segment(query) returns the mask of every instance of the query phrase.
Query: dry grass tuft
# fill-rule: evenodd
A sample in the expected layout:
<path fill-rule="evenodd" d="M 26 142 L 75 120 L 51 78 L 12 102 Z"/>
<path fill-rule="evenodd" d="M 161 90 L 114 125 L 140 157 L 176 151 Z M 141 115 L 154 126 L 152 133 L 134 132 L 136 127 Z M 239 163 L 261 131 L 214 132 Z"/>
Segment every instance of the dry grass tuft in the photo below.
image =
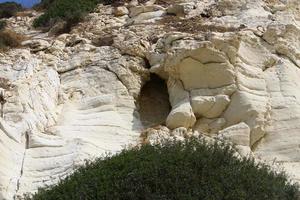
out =
<path fill-rule="evenodd" d="M 6 30 L 0 31 L 0 50 L 5 51 L 3 50 L 8 50 L 9 48 L 13 48 L 20 47 L 22 42 L 25 40 L 25 37 L 11 30 L 10 30 L 4 29 Z"/>
<path fill-rule="evenodd" d="M 194 33 L 205 32 L 222 32 L 220 33 L 229 32 L 234 32 L 239 31 L 239 30 L 244 28 L 243 26 L 237 27 L 239 28 L 233 27 L 227 27 L 215 25 L 206 24 L 205 21 L 210 16 L 204 16 L 206 17 L 199 16 L 187 19 L 183 19 L 177 16 L 174 16 L 170 15 L 165 17 L 161 20 L 161 23 L 170 31 L 176 31 L 189 33 L 196 34 Z"/>

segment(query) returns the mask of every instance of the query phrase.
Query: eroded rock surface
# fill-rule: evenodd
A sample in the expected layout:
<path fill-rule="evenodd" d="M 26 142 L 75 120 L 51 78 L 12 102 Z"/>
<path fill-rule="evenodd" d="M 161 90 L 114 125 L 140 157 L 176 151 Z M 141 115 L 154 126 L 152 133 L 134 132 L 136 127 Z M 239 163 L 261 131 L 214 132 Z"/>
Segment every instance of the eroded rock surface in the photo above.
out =
<path fill-rule="evenodd" d="M 136 145 L 142 142 L 153 142 L 159 137 L 171 137 L 181 138 L 191 135 L 204 135 L 209 138 L 223 138 L 235 144 L 243 155 L 251 154 L 258 159 L 277 162 L 283 166 L 295 181 L 300 181 L 300 87 L 299 83 L 300 71 L 300 36 L 300 4 L 298 0 L 279 1 L 281 0 L 226 0 L 212 1 L 184 0 L 172 1 L 166 0 L 154 1 L 150 0 L 142 5 L 134 1 L 121 7 L 113 7 L 109 5 L 100 5 L 69 33 L 55 36 L 51 33 L 43 33 L 31 28 L 31 22 L 40 13 L 8 19 L 8 27 L 27 36 L 22 48 L 12 50 L 0 54 L 0 92 L 1 96 L 0 139 L 0 199 L 11 200 L 27 192 L 32 193 L 40 187 L 54 184 L 69 174 L 87 159 L 91 160 L 107 152 L 117 153 L 126 145 Z"/>

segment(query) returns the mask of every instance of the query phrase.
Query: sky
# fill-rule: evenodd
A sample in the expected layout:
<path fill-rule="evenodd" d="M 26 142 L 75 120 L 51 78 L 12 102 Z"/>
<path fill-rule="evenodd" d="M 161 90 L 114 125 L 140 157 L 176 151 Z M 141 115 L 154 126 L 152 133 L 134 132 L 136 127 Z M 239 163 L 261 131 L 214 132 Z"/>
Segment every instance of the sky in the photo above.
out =
<path fill-rule="evenodd" d="M 22 4 L 22 6 L 28 8 L 32 7 L 32 6 L 40 1 L 41 0 L 0 0 L 0 3 L 7 2 L 12 2 L 10 1 L 16 2 Z"/>

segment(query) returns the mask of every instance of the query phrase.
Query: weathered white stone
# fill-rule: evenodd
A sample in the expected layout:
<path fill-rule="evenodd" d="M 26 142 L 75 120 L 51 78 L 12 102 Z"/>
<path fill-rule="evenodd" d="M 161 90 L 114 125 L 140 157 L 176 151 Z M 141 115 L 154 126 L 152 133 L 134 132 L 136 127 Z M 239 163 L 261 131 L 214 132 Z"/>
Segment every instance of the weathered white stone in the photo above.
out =
<path fill-rule="evenodd" d="M 224 63 L 212 63 L 204 64 L 192 58 L 187 58 L 180 63 L 178 67 L 179 69 L 180 78 L 183 82 L 185 89 L 189 90 L 193 89 L 210 88 L 218 88 L 227 85 L 233 84 L 235 79 L 233 69 L 232 67 Z"/>
<path fill-rule="evenodd" d="M 233 143 L 237 145 L 240 145 L 249 147 L 250 145 L 250 129 L 248 125 L 243 122 L 242 121 L 241 123 L 231 126 L 220 131 L 219 132 L 218 137 L 228 140 Z"/>
<path fill-rule="evenodd" d="M 191 107 L 189 93 L 183 89 L 182 83 L 173 79 L 169 79 L 168 84 L 169 93 L 172 110 L 168 117 L 166 121 L 168 128 L 175 129 L 173 128 L 183 127 L 188 128 L 193 126 L 196 121 L 196 119 Z"/>
<path fill-rule="evenodd" d="M 224 95 L 218 95 L 216 96 L 192 96 L 191 99 L 191 104 L 194 112 L 196 116 L 210 118 L 215 118 L 220 116 L 227 107 L 227 106 L 230 102 L 230 100 L 228 96 Z"/>
<path fill-rule="evenodd" d="M 241 149 L 241 154 L 252 154 L 256 157 L 268 160 L 277 159 L 286 166 L 294 178 L 299 181 L 298 157 L 296 149 L 298 125 L 298 84 L 297 80 L 299 67 L 299 55 L 298 51 L 299 37 L 299 12 L 296 11 L 300 3 L 295 1 L 277 2 L 267 2 L 258 0 L 252 1 L 231 1 L 223 0 L 216 3 L 217 10 L 208 10 L 213 7 L 202 7 L 211 12 L 201 12 L 205 14 L 209 14 L 211 18 L 203 21 L 202 26 L 206 26 L 207 30 L 196 31 L 192 34 L 188 33 L 167 33 L 153 45 L 148 57 L 152 66 L 151 71 L 158 74 L 168 80 L 173 79 L 182 83 L 184 89 L 189 95 L 194 115 L 198 117 L 197 121 L 192 128 L 196 131 L 211 135 L 215 130 L 219 131 L 223 128 L 239 126 L 242 121 L 247 129 L 236 129 L 237 139 L 240 133 L 245 133 L 241 139 L 242 145 L 236 142 Z M 215 97 L 222 97 L 223 103 L 219 103 L 218 112 L 213 113 L 210 109 L 216 102 Z M 213 131 L 212 121 L 223 117 L 225 123 Z M 197 13 L 199 4 L 195 4 L 195 12 L 190 10 L 188 15 Z M 185 109 L 179 110 L 175 113 L 183 115 L 187 113 Z M 187 23 L 193 24 L 192 20 Z M 187 3 L 194 2 L 186 0 Z M 296 166 L 293 170 L 291 166 Z"/>
<path fill-rule="evenodd" d="M 146 12 L 136 15 L 138 16 L 133 17 L 132 20 L 134 24 L 153 23 L 157 20 L 161 19 L 161 17 L 165 15 L 165 11 L 163 10 L 160 10 L 151 12 Z"/>
<path fill-rule="evenodd" d="M 120 7 L 116 7 L 114 12 L 115 16 L 119 16 L 128 15 L 129 13 L 128 9 L 127 8 L 123 6 L 118 6 Z"/>
<path fill-rule="evenodd" d="M 165 10 L 162 6 L 156 5 L 146 5 L 144 6 L 136 6 L 130 7 L 129 12 L 130 10 L 130 17 L 135 17 L 143 13 L 153 12 L 158 11 Z"/>
<path fill-rule="evenodd" d="M 249 157 L 254 158 L 254 155 L 250 147 L 249 146 L 237 145 L 235 147 L 240 155 L 240 156 L 245 157 Z"/>
<path fill-rule="evenodd" d="M 211 135 L 216 134 L 225 126 L 226 122 L 227 121 L 223 118 L 210 119 L 204 118 L 200 118 L 193 127 L 194 131 L 197 131 L 203 134 L 206 134 Z"/>
<path fill-rule="evenodd" d="M 117 152 L 130 143 L 136 143 L 142 126 L 138 118 L 134 98 L 137 97 L 142 86 L 149 77 L 149 73 L 144 67 L 144 59 L 121 55 L 118 50 L 111 47 L 103 47 L 92 50 L 79 48 L 78 46 L 86 47 L 85 42 L 74 47 L 63 47 L 68 49 L 73 48 L 73 52 L 66 57 L 59 58 L 60 53 L 52 57 L 53 61 L 57 63 L 60 74 L 49 66 L 39 65 L 45 57 L 43 53 L 36 57 L 32 56 L 31 61 L 27 55 L 29 51 L 23 50 L 18 54 L 8 53 L 2 61 L 2 66 L 6 66 L 8 70 L 1 74 L 3 81 L 1 85 L 5 92 L 6 102 L 3 107 L 3 116 L 0 120 L 1 143 L 0 162 L 7 165 L 2 164 L 0 176 L 1 199 L 12 199 L 15 194 L 20 195 L 27 192 L 34 192 L 40 187 L 53 184 L 73 171 L 75 167 L 82 164 L 85 159 L 91 159 L 97 157 L 106 152 Z"/>
<path fill-rule="evenodd" d="M 44 50 L 50 47 L 50 45 L 48 41 L 39 39 L 40 40 L 28 40 L 22 43 L 22 45 L 27 46 L 29 46 L 32 50 L 32 51 L 36 52 Z"/>
<path fill-rule="evenodd" d="M 178 16 L 183 16 L 189 13 L 193 8 L 195 6 L 194 3 L 184 3 L 178 4 L 174 3 L 176 4 L 171 4 L 167 9 L 167 13 L 170 14 L 174 14 Z"/>

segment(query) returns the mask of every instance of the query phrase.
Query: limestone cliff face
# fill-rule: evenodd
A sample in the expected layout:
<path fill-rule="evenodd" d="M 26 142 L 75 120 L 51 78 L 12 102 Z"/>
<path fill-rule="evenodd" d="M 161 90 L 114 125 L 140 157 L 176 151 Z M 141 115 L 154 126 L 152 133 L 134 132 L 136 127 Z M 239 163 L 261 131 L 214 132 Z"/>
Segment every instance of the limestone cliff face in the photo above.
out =
<path fill-rule="evenodd" d="M 139 144 L 142 139 L 153 140 L 157 137 L 181 136 L 188 134 L 202 134 L 209 137 L 221 137 L 229 140 L 237 145 L 243 155 L 251 154 L 258 159 L 280 163 L 296 181 L 300 181 L 300 5 L 299 0 L 205 0 L 151 1 L 141 5 L 134 1 L 123 7 L 100 6 L 69 33 L 54 37 L 51 33 L 42 33 L 31 28 L 31 22 L 38 14 L 33 12 L 31 17 L 16 17 L 8 20 L 8 27 L 27 36 L 28 40 L 23 43 L 23 48 L 15 49 L 0 54 L 0 91 L 3 97 L 0 121 L 0 199 L 10 200 L 26 192 L 34 192 L 40 187 L 53 184 L 73 171 L 87 159 L 91 160 L 107 152 L 116 153 L 125 146 Z"/>

